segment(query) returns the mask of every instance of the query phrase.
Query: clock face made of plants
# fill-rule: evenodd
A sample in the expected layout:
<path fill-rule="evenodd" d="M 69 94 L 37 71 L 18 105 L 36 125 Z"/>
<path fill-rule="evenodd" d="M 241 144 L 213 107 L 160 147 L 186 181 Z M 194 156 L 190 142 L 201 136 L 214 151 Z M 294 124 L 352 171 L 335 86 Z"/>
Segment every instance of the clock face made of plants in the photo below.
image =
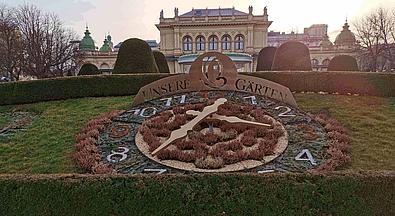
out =
<path fill-rule="evenodd" d="M 257 78 L 250 82 L 246 76 L 237 75 L 234 68 L 226 68 L 231 65 L 223 55 L 215 53 L 207 53 L 191 66 L 191 74 L 176 78 L 172 77 L 161 80 L 142 88 L 135 99 L 135 106 L 112 119 L 112 121 L 100 135 L 97 145 L 103 162 L 110 165 L 114 171 L 119 173 L 170 172 L 230 172 L 234 171 L 253 172 L 267 172 L 278 171 L 301 172 L 313 169 L 324 163 L 326 159 L 325 148 L 328 142 L 325 129 L 308 115 L 298 110 L 295 105 L 292 95 L 287 88 L 271 82 Z M 152 94 L 161 89 L 164 94 L 155 96 Z M 233 75 L 227 74 L 223 71 L 231 71 Z M 173 81 L 176 85 L 167 84 Z M 177 89 L 171 92 L 170 88 Z"/>

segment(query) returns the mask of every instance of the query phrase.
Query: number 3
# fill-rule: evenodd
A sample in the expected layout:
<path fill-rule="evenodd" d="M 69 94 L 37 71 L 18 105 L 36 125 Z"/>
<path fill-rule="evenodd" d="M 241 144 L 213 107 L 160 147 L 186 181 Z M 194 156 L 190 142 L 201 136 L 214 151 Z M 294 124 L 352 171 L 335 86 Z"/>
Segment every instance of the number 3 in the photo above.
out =
<path fill-rule="evenodd" d="M 107 160 L 112 163 L 118 163 L 126 159 L 127 158 L 127 154 L 125 154 L 129 152 L 129 149 L 125 147 L 118 147 L 118 149 L 122 149 L 124 151 L 120 152 L 117 152 L 112 150 L 110 155 L 107 156 Z M 118 160 L 113 160 L 112 157 L 116 157 L 114 156 L 122 157 Z"/>

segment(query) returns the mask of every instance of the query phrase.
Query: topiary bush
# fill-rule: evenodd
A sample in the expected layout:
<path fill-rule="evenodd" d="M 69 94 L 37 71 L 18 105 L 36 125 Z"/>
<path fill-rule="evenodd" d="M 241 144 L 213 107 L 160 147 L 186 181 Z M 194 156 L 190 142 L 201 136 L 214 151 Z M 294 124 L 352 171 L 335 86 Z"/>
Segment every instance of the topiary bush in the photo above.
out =
<path fill-rule="evenodd" d="M 157 66 L 155 62 L 154 56 L 148 44 L 144 41 L 140 39 L 135 38 L 131 38 L 123 42 L 118 52 L 117 58 L 113 72 L 113 74 L 118 74 L 141 73 L 158 73 L 159 71 Z"/>
<path fill-rule="evenodd" d="M 257 71 L 271 71 L 272 66 L 274 58 L 277 48 L 275 47 L 265 47 L 259 52 L 257 66 Z"/>
<path fill-rule="evenodd" d="M 312 70 L 309 50 L 307 46 L 300 42 L 294 41 L 288 41 L 281 45 L 276 51 L 272 67 L 272 71 L 310 71 Z"/>
<path fill-rule="evenodd" d="M 160 73 L 170 73 L 170 69 L 169 68 L 165 57 L 163 53 L 159 51 L 154 50 L 153 53 L 158 69 Z"/>
<path fill-rule="evenodd" d="M 85 75 L 96 75 L 100 74 L 100 71 L 99 70 L 95 65 L 91 64 L 84 64 L 81 68 L 78 74 L 78 76 Z"/>
<path fill-rule="evenodd" d="M 335 56 L 330 62 L 328 67 L 328 71 L 359 71 L 357 62 L 355 58 L 351 56 L 345 55 L 338 55 L 340 56 Z"/>

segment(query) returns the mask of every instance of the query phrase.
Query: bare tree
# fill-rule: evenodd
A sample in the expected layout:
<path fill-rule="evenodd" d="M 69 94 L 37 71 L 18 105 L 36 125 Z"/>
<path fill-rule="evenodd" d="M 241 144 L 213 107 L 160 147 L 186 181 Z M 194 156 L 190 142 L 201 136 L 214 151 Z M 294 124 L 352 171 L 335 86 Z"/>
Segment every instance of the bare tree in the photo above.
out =
<path fill-rule="evenodd" d="M 27 74 L 38 78 L 42 78 L 58 76 L 62 76 L 74 67 L 73 59 L 75 59 L 76 53 L 74 47 L 75 46 L 69 42 L 76 39 L 75 33 L 70 30 L 65 28 L 59 18 L 54 14 L 44 13 L 36 7 L 31 5 L 24 5 L 19 7 L 16 13 L 19 28 L 24 42 L 26 46 L 25 49 L 26 55 L 24 55 L 25 59 L 24 70 Z"/>
<path fill-rule="evenodd" d="M 23 44 L 21 36 L 16 22 L 15 17 L 10 8 L 3 4 L 4 5 L 0 5 L 0 57 L 0 70 L 8 77 L 12 80 L 19 80 L 21 73 L 21 67 L 23 58 Z"/>
<path fill-rule="evenodd" d="M 360 57 L 365 64 L 361 66 L 366 68 L 365 70 L 375 71 L 379 70 L 379 71 L 387 69 L 395 69 L 395 36 L 395 11 L 391 12 L 388 10 L 383 8 L 379 8 L 373 11 L 369 14 L 359 19 L 355 24 L 355 28 L 357 32 L 357 36 L 361 47 Z"/>

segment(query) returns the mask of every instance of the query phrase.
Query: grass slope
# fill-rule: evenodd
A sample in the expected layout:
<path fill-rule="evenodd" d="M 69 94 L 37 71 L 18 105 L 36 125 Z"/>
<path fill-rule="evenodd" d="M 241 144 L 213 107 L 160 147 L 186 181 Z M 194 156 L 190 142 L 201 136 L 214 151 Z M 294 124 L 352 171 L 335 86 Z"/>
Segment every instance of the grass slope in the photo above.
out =
<path fill-rule="evenodd" d="M 12 106 L 0 106 L 0 127 L 8 120 L 1 117 L 1 113 L 16 111 L 26 111 L 33 112 L 38 115 L 28 128 L 15 134 L 5 143 L 0 143 L 0 173 L 66 173 L 77 172 L 71 159 L 71 155 L 74 150 L 74 136 L 89 119 L 103 112 L 116 109 L 126 109 L 131 103 L 132 97 L 110 97 L 106 98 L 92 98 L 76 99 Z M 395 170 L 395 136 L 395 126 L 395 98 L 388 98 L 357 96 L 325 95 L 310 94 L 295 94 L 300 109 L 310 112 L 317 112 L 322 109 L 326 109 L 349 129 L 353 140 L 352 147 L 352 162 L 351 169 L 362 170 Z"/>
<path fill-rule="evenodd" d="M 25 130 L 12 135 L 8 142 L 4 143 L 0 143 L 0 173 L 64 173 L 77 172 L 71 159 L 71 156 L 74 150 L 74 138 L 82 126 L 91 118 L 109 110 L 120 109 L 126 108 L 132 101 L 132 97 L 113 97 L 111 98 L 92 98 L 76 99 L 12 106 L 0 106 L 0 112 L 25 111 L 37 113 L 38 115 L 30 126 Z"/>
<path fill-rule="evenodd" d="M 345 127 L 349 129 L 352 140 L 352 154 L 351 156 L 352 162 L 351 169 L 374 170 L 395 170 L 395 126 L 395 98 L 384 98 L 378 97 L 356 96 L 324 95 L 311 94 L 296 94 L 298 104 L 302 110 L 310 112 L 317 112 L 321 109 L 328 109 L 333 117 L 340 121 Z"/>

